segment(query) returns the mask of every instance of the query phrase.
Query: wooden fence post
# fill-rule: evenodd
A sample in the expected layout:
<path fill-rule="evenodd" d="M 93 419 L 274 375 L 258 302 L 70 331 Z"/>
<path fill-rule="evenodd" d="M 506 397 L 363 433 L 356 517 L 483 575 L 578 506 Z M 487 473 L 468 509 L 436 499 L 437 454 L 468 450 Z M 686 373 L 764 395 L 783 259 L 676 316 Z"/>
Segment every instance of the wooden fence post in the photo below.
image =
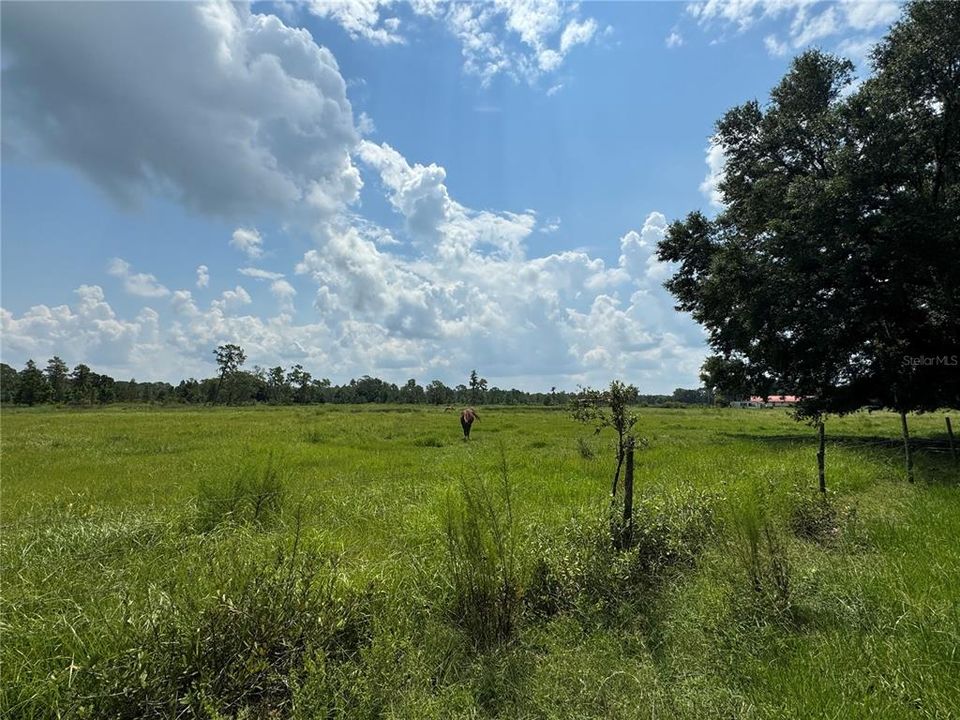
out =
<path fill-rule="evenodd" d="M 909 483 L 914 483 L 913 461 L 911 452 L 909 433 L 907 421 L 906 412 L 900 413 L 905 456 L 905 467 Z"/>
<path fill-rule="evenodd" d="M 632 540 L 632 529 L 634 470 L 634 444 L 632 438 L 627 446 L 626 455 L 626 467 L 624 483 L 624 496 L 623 525 L 622 529 L 623 537 L 621 546 L 627 548 Z"/>
<path fill-rule="evenodd" d="M 825 466 L 825 431 L 824 422 L 821 420 L 818 427 L 819 443 L 819 447 L 817 455 L 818 470 L 819 488 L 821 494 L 826 495 Z"/>
<path fill-rule="evenodd" d="M 945 417 L 947 431 L 952 459 L 956 462 L 957 458 L 955 443 L 952 426 L 950 416 Z"/>

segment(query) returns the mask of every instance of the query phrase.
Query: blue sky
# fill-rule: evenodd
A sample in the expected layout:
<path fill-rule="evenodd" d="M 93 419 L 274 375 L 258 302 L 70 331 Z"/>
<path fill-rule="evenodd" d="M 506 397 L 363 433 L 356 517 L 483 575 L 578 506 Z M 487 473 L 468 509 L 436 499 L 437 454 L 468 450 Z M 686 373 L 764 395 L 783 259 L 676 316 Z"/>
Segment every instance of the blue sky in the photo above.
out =
<path fill-rule="evenodd" d="M 173 380 L 213 375 L 212 348 L 225 341 L 244 345 L 251 365 L 302 364 L 316 376 L 341 381 L 364 374 L 462 383 L 473 367 L 496 385 L 538 390 L 622 378 L 652 393 L 693 386 L 707 351 L 700 328 L 673 307 L 661 284 L 671 270 L 652 256 L 667 223 L 693 210 L 717 211 L 712 182 L 722 171 L 722 154 L 708 146 L 713 124 L 727 107 L 767 95 L 796 53 L 811 45 L 846 55 L 863 67 L 867 50 L 899 15 L 897 3 L 746 0 L 727 4 L 502 2 L 453 5 L 425 0 L 411 4 L 371 1 L 301 4 L 2 3 L 2 359 L 17 366 L 57 354 L 124 378 Z"/>

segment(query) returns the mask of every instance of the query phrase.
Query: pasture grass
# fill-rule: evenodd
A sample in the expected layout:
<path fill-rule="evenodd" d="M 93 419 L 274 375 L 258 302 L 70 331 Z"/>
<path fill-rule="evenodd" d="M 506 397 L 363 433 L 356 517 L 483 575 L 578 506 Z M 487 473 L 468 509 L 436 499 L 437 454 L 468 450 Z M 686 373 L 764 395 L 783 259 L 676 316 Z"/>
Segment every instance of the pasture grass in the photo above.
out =
<path fill-rule="evenodd" d="M 626 551 L 612 547 L 609 490 L 614 464 L 613 437 L 591 434 L 558 409 L 485 408 L 466 443 L 455 414 L 431 407 L 320 407 L 296 408 L 112 408 L 101 411 L 2 410 L 0 513 L 0 716 L 7 718 L 503 717 L 508 718 L 950 718 L 960 706 L 960 472 L 945 452 L 917 451 L 915 485 L 905 481 L 897 415 L 876 412 L 827 421 L 827 500 L 816 494 L 816 432 L 778 410 L 641 409 L 638 431 L 649 443 L 637 456 L 634 536 Z M 943 416 L 911 417 L 912 436 L 943 439 Z"/>

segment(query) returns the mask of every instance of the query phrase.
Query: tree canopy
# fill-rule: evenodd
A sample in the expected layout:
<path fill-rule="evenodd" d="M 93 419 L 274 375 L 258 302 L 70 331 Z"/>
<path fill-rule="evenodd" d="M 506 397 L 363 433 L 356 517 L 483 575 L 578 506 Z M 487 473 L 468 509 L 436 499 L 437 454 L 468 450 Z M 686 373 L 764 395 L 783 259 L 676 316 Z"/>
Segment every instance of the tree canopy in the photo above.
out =
<path fill-rule="evenodd" d="M 678 264 L 666 285 L 681 308 L 704 326 L 716 355 L 704 366 L 704 380 L 717 392 L 787 392 L 804 397 L 797 414 L 808 417 L 849 412 L 870 403 L 904 412 L 960 405 L 960 87 L 960 4 L 913 3 L 873 53 L 873 74 L 856 87 L 850 62 L 815 50 L 799 55 L 764 107 L 754 100 L 731 109 L 718 121 L 714 138 L 727 158 L 719 189 L 725 206 L 713 220 L 696 211 L 672 225 L 658 247 L 658 258 Z"/>

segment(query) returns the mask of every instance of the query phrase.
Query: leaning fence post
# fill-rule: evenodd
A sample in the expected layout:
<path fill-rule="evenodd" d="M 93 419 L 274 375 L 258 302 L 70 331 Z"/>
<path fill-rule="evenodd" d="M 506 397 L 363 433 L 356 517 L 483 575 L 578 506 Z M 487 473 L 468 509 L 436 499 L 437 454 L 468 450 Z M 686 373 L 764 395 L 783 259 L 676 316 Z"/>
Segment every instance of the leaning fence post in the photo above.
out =
<path fill-rule="evenodd" d="M 622 546 L 627 547 L 632 540 L 633 489 L 634 481 L 634 444 L 632 438 L 627 446 L 626 457 L 626 469 L 624 483 L 624 495 L 623 528 L 622 527 L 623 537 Z"/>
<path fill-rule="evenodd" d="M 950 417 L 946 415 L 945 419 L 948 437 L 950 450 L 952 458 L 955 462 L 957 459 L 956 449 L 953 432 Z"/>
<path fill-rule="evenodd" d="M 825 428 L 822 420 L 818 424 L 819 446 L 817 454 L 819 489 L 822 495 L 826 495 L 825 468 Z"/>

